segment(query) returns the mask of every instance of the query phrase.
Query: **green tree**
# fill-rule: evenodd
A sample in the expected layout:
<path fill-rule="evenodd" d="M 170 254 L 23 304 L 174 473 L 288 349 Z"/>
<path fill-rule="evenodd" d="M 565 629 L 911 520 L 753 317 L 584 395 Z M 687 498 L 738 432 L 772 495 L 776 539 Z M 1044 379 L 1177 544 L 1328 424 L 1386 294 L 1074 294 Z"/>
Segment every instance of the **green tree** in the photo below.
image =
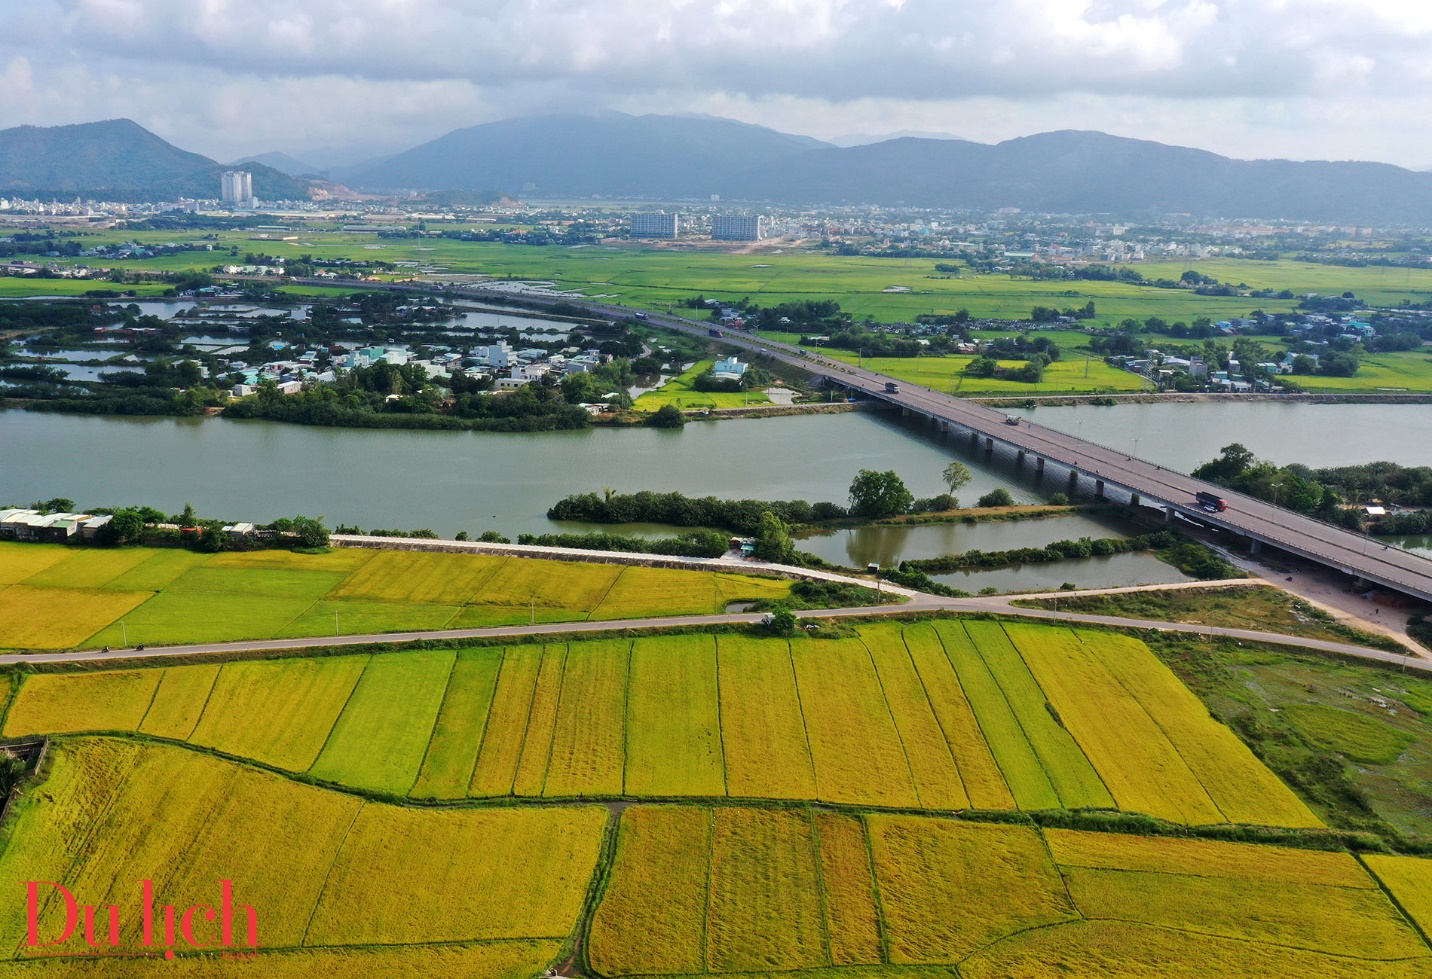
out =
<path fill-rule="evenodd" d="M 762 560 L 778 563 L 788 563 L 793 555 L 794 549 L 787 525 L 770 511 L 766 511 L 761 514 L 756 540 L 755 556 Z"/>
<path fill-rule="evenodd" d="M 292 521 L 292 529 L 297 536 L 302 547 L 312 549 L 327 547 L 330 542 L 329 532 L 324 526 L 321 519 L 315 519 L 299 516 Z"/>
<path fill-rule="evenodd" d="M 778 635 L 791 635 L 796 629 L 796 616 L 789 608 L 781 604 L 776 604 L 769 609 L 767 624 L 772 632 Z"/>
<path fill-rule="evenodd" d="M 980 507 L 1006 507 L 1013 506 L 1015 501 L 1012 496 L 1006 489 L 998 488 L 980 497 L 976 504 Z"/>
<path fill-rule="evenodd" d="M 139 511 L 132 509 L 116 509 L 109 520 L 100 530 L 98 536 L 100 543 L 111 546 L 137 543 L 142 539 L 145 522 Z"/>
<path fill-rule="evenodd" d="M 679 428 L 684 426 L 686 420 L 680 409 L 670 403 L 663 406 L 648 419 L 647 424 L 652 427 L 667 428 Z"/>
<path fill-rule="evenodd" d="M 880 472 L 869 470 L 860 470 L 849 489 L 850 511 L 852 515 L 880 519 L 908 512 L 915 499 L 895 470 Z"/>
<path fill-rule="evenodd" d="M 958 489 L 967 484 L 971 480 L 972 475 L 968 467 L 958 461 L 951 461 L 942 472 L 942 478 L 948 488 L 950 494 L 954 495 Z"/>
<path fill-rule="evenodd" d="M 194 527 L 197 518 L 195 510 L 192 504 L 186 502 L 182 514 L 180 515 L 179 522 L 183 527 Z"/>
<path fill-rule="evenodd" d="M 74 501 L 67 498 L 53 498 L 46 502 L 44 506 L 47 513 L 66 513 L 73 512 L 75 505 Z"/>

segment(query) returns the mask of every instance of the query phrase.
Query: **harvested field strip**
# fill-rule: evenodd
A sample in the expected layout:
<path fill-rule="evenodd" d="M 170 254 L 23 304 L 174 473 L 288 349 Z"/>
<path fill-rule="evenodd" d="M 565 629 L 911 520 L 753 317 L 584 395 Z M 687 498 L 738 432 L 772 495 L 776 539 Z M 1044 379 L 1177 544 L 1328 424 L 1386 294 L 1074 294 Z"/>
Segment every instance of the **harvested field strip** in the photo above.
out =
<path fill-rule="evenodd" d="M 956 821 L 901 815 L 868 815 L 867 821 L 892 964 L 955 963 L 973 952 L 1017 931 L 1073 919 L 1077 914 L 1066 896 L 1061 878 L 1037 832 L 1031 828 L 960 823 Z"/>
<path fill-rule="evenodd" d="M 380 551 L 331 592 L 330 598 L 348 598 L 422 604 L 461 605 L 470 601 L 506 564 L 506 558 L 481 555 L 455 555 L 424 552 Z"/>
<path fill-rule="evenodd" d="M 709 614 L 717 610 L 717 591 L 714 574 L 710 572 L 666 569 L 632 566 L 624 568 L 591 614 L 593 621 L 655 615 Z"/>
<path fill-rule="evenodd" d="M 521 756 L 535 689 L 542 661 L 543 647 L 536 645 L 510 646 L 504 651 L 502 664 L 468 793 L 473 797 L 511 796 Z"/>
<path fill-rule="evenodd" d="M 983 738 L 988 745 L 1019 808 L 1033 810 L 1059 808 L 1059 797 L 1004 694 L 969 635 L 959 621 L 938 621 L 933 624 L 979 723 Z"/>
<path fill-rule="evenodd" d="M 716 645 L 713 636 L 671 636 L 636 639 L 632 652 L 627 725 L 625 792 L 631 795 L 664 796 L 722 796 L 726 794 L 719 708 Z"/>
<path fill-rule="evenodd" d="M 394 795 L 406 795 L 414 784 L 428 746 L 456 656 L 451 650 L 388 653 L 372 656 L 309 774 L 321 779 Z"/>
<path fill-rule="evenodd" d="M 8 542 L 0 542 L 0 585 L 9 585 L 24 581 L 71 556 L 73 552 L 63 545 Z"/>
<path fill-rule="evenodd" d="M 1428 955 L 1428 948 L 1380 890 L 1266 882 L 1169 874 L 1070 868 L 1063 872 L 1072 898 L 1086 918 L 1132 921 L 1197 933 L 1370 959 L 1402 959 Z"/>
<path fill-rule="evenodd" d="M 919 805 L 906 756 L 868 651 L 859 640 L 813 640 L 796 638 L 790 645 L 816 776 L 817 796 L 821 801 L 913 808 Z"/>
<path fill-rule="evenodd" d="M 812 816 L 818 837 L 822 887 L 826 912 L 832 964 L 837 966 L 879 964 L 883 961 L 879 914 L 875 900 L 869 850 L 863 821 L 859 818 L 816 811 Z"/>
<path fill-rule="evenodd" d="M 600 806 L 426 811 L 367 804 L 350 829 L 329 874 L 306 937 L 307 945 L 355 945 L 527 938 L 566 938 L 578 918 L 599 854 L 608 812 Z"/>
<path fill-rule="evenodd" d="M 561 608 L 573 612 L 589 612 L 595 608 L 623 570 L 620 566 L 590 563 L 563 563 L 537 559 L 511 558 L 470 600 L 470 604 L 485 605 Z"/>
<path fill-rule="evenodd" d="M 19 650 L 50 650 L 65 649 L 82 644 L 93 635 L 152 599 L 150 593 L 117 591 L 107 589 L 41 588 L 18 584 L 0 589 L 0 648 Z"/>
<path fill-rule="evenodd" d="M 642 974 L 689 974 L 706 972 L 706 931 L 712 827 L 711 810 L 687 806 L 631 807 L 623 812 L 612 874 L 593 918 L 588 946 L 588 958 L 599 973 L 610 976 Z"/>
<path fill-rule="evenodd" d="M 136 553 L 147 554 L 145 560 L 130 570 L 109 581 L 105 587 L 112 590 L 157 592 L 166 588 L 190 570 L 210 561 L 214 556 L 178 549 L 137 549 Z"/>
<path fill-rule="evenodd" d="M 354 572 L 384 552 L 359 548 L 335 548 L 322 553 L 303 553 L 287 550 L 264 550 L 240 552 L 225 552 L 214 555 L 205 563 L 210 568 L 256 568 L 286 570 Z"/>
<path fill-rule="evenodd" d="M 220 669 L 218 664 L 165 668 L 153 701 L 138 729 L 140 733 L 181 741 L 187 740 L 191 735 L 203 711 Z"/>
<path fill-rule="evenodd" d="M 1363 857 L 1364 862 L 1387 888 L 1405 912 L 1421 929 L 1425 937 L 1432 934 L 1432 859 L 1374 854 L 1368 854 Z"/>
<path fill-rule="evenodd" d="M 1064 808 L 1115 808 L 1114 800 L 1080 747 L 1050 711 L 1047 697 L 998 623 L 971 621 L 966 624 L 966 629 L 1005 696 L 1058 795 Z"/>
<path fill-rule="evenodd" d="M 295 772 L 305 772 L 312 766 L 367 663 L 368 656 L 347 656 L 310 660 L 287 660 L 226 663 L 221 669 L 190 742 Z"/>
<path fill-rule="evenodd" d="M 1141 641 L 1113 633 L 1080 630 L 1076 632 L 1097 659 L 1145 709 L 1164 732 L 1225 817 L 1231 822 L 1290 827 L 1318 827 L 1323 825 L 1313 812 L 1250 751 L 1231 730 L 1210 716 L 1207 708 Z"/>
<path fill-rule="evenodd" d="M 927 696 L 898 625 L 876 624 L 861 627 L 861 638 L 870 653 L 914 778 L 916 792 L 921 806 L 928 809 L 955 810 L 970 806 L 957 765 Z"/>
<path fill-rule="evenodd" d="M 137 548 L 121 549 L 86 549 L 71 553 L 61 561 L 25 579 L 26 584 L 39 587 L 76 588 L 101 588 L 146 561 L 153 552 Z"/>
<path fill-rule="evenodd" d="M 1419 979 L 1428 975 L 1426 959 L 1394 963 L 1375 963 L 1299 950 L 1192 934 L 1124 922 L 1092 921 L 1061 925 L 1018 935 L 978 952 L 959 966 L 963 979 L 1046 979 L 1053 974 L 1074 979 L 1103 979 L 1116 976 L 1149 979 L 1204 979 L 1216 976 L 1243 976 L 1332 979 Z"/>
<path fill-rule="evenodd" d="M 721 725 L 728 791 L 732 797 L 759 798 L 812 799 L 816 797 L 815 779 L 788 642 L 784 639 L 762 639 L 733 635 L 717 636 L 721 705 Z"/>
<path fill-rule="evenodd" d="M 815 839 L 811 821 L 805 812 L 722 807 L 715 810 L 708 923 L 708 968 L 713 972 L 741 972 L 811 968 L 828 964 Z"/>
<path fill-rule="evenodd" d="M 7 717 L 4 732 L 7 737 L 37 734 L 58 734 L 88 731 L 133 731 L 138 728 L 152 702 L 162 674 L 162 669 L 80 674 L 40 674 L 25 678 Z"/>
<path fill-rule="evenodd" d="M 1161 837 L 1146 837 L 1051 829 L 1044 832 L 1055 861 L 1065 867 L 1179 874 L 1278 883 L 1312 884 L 1334 887 L 1372 889 L 1377 886 L 1353 857 L 1347 854 L 1208 840 L 1195 840 Z"/>
<path fill-rule="evenodd" d="M 1016 803 L 985 738 L 956 673 L 938 635 L 929 623 L 907 625 L 904 630 L 905 643 L 958 768 L 964 789 L 973 807 L 981 809 L 1014 809 Z"/>
<path fill-rule="evenodd" d="M 1093 763 L 1121 809 L 1190 824 L 1212 824 L 1226 820 L 1166 736 L 1135 698 L 1127 692 L 1071 630 L 1036 625 L 1010 624 L 1006 629 L 1066 725 Z"/>
<path fill-rule="evenodd" d="M 524 737 L 523 750 L 515 776 L 513 792 L 519 796 L 541 796 L 551 756 L 556 722 L 562 689 L 567 647 L 564 643 L 545 646 Z"/>
<path fill-rule="evenodd" d="M 624 639 L 573 643 L 569 645 L 543 795 L 550 797 L 621 796 L 625 763 L 627 677 L 632 641 Z"/>
<path fill-rule="evenodd" d="M 716 588 L 716 611 L 724 611 L 729 603 L 739 601 L 765 600 L 776 601 L 788 597 L 792 582 L 788 579 L 756 577 L 758 576 L 717 573 L 713 575 Z"/>
<path fill-rule="evenodd" d="M 458 652 L 418 780 L 411 794 L 414 798 L 451 800 L 465 798 L 468 793 L 503 659 L 503 650 L 495 648 L 473 648 Z"/>

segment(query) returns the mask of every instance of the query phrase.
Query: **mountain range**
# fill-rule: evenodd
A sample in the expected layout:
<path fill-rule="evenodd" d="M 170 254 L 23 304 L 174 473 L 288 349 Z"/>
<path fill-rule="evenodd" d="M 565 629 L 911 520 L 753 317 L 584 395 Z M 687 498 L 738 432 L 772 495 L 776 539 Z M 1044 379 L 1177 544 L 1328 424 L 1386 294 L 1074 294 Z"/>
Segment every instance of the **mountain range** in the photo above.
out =
<path fill-rule="evenodd" d="M 1061 131 L 985 144 L 954 138 L 902 137 L 843 147 L 730 120 L 696 116 L 610 114 L 525 117 L 460 129 L 407 151 L 329 173 L 329 179 L 369 192 L 461 192 L 488 200 L 504 194 L 542 197 L 741 201 L 756 204 L 871 204 L 986 211 L 1009 206 L 1026 211 L 1134 217 L 1171 214 L 1375 225 L 1432 224 L 1432 174 L 1377 163 L 1231 159 L 1211 152 L 1091 132 Z M 220 163 L 180 150 L 127 119 L 55 128 L 21 127 L 0 131 L 0 193 L 143 200 L 217 196 Z M 308 197 L 311 167 L 282 153 L 246 157 L 257 197 L 270 200 Z"/>
<path fill-rule="evenodd" d="M 181 150 L 128 119 L 56 127 L 21 126 L 0 131 L 0 194 L 46 198 L 81 197 L 133 202 L 218 197 L 222 172 L 228 168 L 205 156 Z M 254 194 L 264 200 L 308 198 L 308 184 L 265 165 L 245 167 L 252 173 Z"/>

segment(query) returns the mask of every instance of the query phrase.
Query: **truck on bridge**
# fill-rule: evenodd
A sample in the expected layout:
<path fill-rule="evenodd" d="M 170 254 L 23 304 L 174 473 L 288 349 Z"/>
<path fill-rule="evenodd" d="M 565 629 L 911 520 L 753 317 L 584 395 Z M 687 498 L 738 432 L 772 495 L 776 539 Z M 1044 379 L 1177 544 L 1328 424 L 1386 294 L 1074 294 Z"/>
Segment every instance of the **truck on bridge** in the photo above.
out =
<path fill-rule="evenodd" d="M 1225 500 L 1213 493 L 1205 491 L 1201 491 L 1196 494 L 1196 500 L 1209 512 L 1220 512 L 1228 510 L 1228 506 Z"/>

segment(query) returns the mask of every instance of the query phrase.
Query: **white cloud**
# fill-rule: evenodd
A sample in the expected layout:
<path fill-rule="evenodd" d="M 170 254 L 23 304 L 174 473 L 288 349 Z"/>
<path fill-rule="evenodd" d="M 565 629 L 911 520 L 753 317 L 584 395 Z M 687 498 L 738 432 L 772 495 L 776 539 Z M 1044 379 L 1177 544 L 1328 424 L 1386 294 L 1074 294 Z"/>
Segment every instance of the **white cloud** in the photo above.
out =
<path fill-rule="evenodd" d="M 1423 157 L 1390 107 L 1423 115 L 1429 92 L 1432 5 L 1419 0 L 483 0 L 27 0 L 12 4 L 0 46 L 6 91 L 29 93 L 0 105 L 0 124 L 74 121 L 123 114 L 211 154 L 372 140 L 391 147 L 463 125 L 522 112 L 606 107 L 705 112 L 725 104 L 730 114 L 786 129 L 840 132 L 911 128 L 1010 133 L 1077 126 L 1193 142 L 1245 156 L 1282 146 L 1290 155 L 1353 155 L 1365 149 L 1409 162 Z"/>

